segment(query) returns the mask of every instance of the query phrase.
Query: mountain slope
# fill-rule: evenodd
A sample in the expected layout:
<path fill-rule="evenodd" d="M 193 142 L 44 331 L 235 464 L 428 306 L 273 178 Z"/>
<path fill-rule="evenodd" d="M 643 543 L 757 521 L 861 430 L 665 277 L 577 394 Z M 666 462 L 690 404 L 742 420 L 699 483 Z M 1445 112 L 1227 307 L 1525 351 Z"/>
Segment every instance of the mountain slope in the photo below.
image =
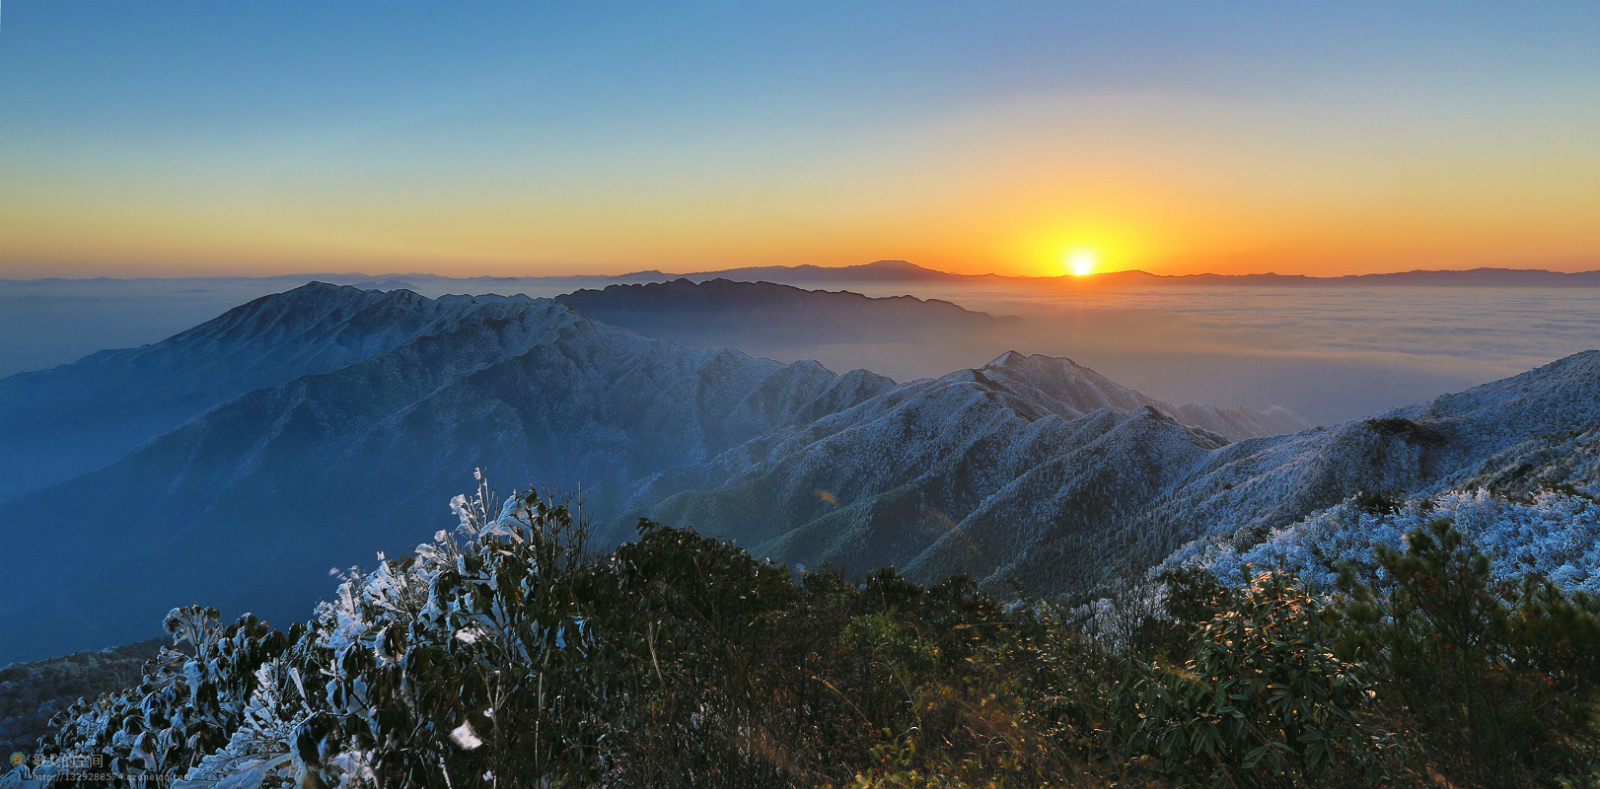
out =
<path fill-rule="evenodd" d="M 739 346 L 746 341 L 762 345 L 809 345 L 844 342 L 888 342 L 961 336 L 1015 321 L 965 309 L 947 301 L 920 299 L 908 296 L 872 298 L 847 291 L 817 291 L 766 282 L 742 282 L 719 278 L 696 282 L 681 278 L 670 282 L 608 286 L 602 290 L 583 290 L 557 297 L 558 301 L 604 323 L 625 328 L 650 336 L 698 346 Z"/>
<path fill-rule="evenodd" d="M 1594 480 L 1600 440 L 1600 352 L 1587 351 L 1513 377 L 1327 429 L 1241 442 L 1215 454 L 1192 478 L 1171 492 L 1164 514 L 1200 525 L 1207 520 L 1238 527 L 1273 528 L 1362 490 L 1397 496 L 1422 496 L 1447 490 L 1485 487 L 1510 493 L 1529 493 L 1545 485 Z"/>
<path fill-rule="evenodd" d="M 698 473 L 708 489 L 678 478 L 674 490 L 650 489 L 639 498 L 664 497 L 664 502 L 644 510 L 664 522 L 692 524 L 705 531 L 737 538 L 757 551 L 785 561 L 825 561 L 861 568 L 891 563 L 927 576 L 995 568 L 1014 560 L 1033 540 L 1022 527 L 1059 521 L 1069 515 L 1081 524 L 1099 523 L 1155 495 L 1169 481 L 1228 440 L 1203 428 L 1181 425 L 1165 412 L 1173 409 L 1066 360 L 1010 352 L 981 368 L 908 384 L 812 424 L 746 444 Z M 973 524 L 1011 517 L 1020 521 L 1004 538 L 990 539 L 967 528 Z M 925 553 L 947 543 L 960 545 L 971 554 L 951 559 L 924 558 Z"/>
<path fill-rule="evenodd" d="M 466 323 L 517 308 L 504 299 L 459 297 L 429 300 L 405 290 L 387 294 L 314 282 L 281 294 L 256 299 L 203 324 L 150 346 L 97 352 L 74 363 L 0 379 L 0 436 L 8 449 L 0 458 L 0 501 L 108 464 L 134 447 L 216 405 L 253 389 L 277 385 L 296 377 L 335 370 L 424 336 L 453 330 Z"/>
<path fill-rule="evenodd" d="M 1514 378 L 1336 427 L 1230 442 L 1228 438 L 1278 432 L 1293 415 L 1161 403 L 1064 359 L 1008 353 L 982 367 L 900 385 L 865 370 L 836 375 L 814 362 L 780 363 L 725 349 L 693 349 L 608 326 L 550 300 L 416 296 L 312 288 L 284 300 L 322 306 L 341 320 L 281 314 L 284 304 L 256 305 L 266 328 L 257 346 L 230 337 L 224 324 L 185 339 L 198 357 L 191 366 L 171 361 L 175 379 L 231 370 L 242 387 L 252 374 L 279 375 L 297 365 L 344 365 L 245 392 L 148 441 L 112 465 L 0 505 L 0 539 L 26 560 L 9 566 L 0 605 L 0 662 L 136 638 L 173 605 L 198 601 L 279 618 L 311 603 L 329 566 L 371 561 L 373 550 L 400 551 L 437 528 L 449 497 L 473 486 L 469 470 L 482 466 L 501 484 L 582 491 L 601 542 L 632 536 L 632 516 L 647 515 L 736 539 L 759 553 L 790 562 L 831 562 L 858 569 L 893 564 L 921 581 L 965 571 L 1004 595 L 1080 592 L 1152 566 L 1180 545 L 1205 535 L 1232 534 L 1246 542 L 1366 490 L 1406 497 L 1477 484 L 1515 492 L 1600 476 L 1600 353 L 1581 354 Z M 384 317 L 371 327 L 354 318 L 367 312 Z"/>
<path fill-rule="evenodd" d="M 1600 481 L 1600 352 L 1587 351 L 1505 380 L 1326 429 L 1244 441 L 1213 451 L 1182 478 L 1167 486 L 1128 526 L 1168 551 L 1196 537 L 1229 535 L 1237 546 L 1248 547 L 1278 529 L 1365 492 L 1400 500 L 1481 489 L 1520 497 L 1549 486 L 1591 486 Z M 1014 570 L 1022 578 L 1052 577 L 1073 548 L 1057 540 L 1055 545 Z"/>
<path fill-rule="evenodd" d="M 787 561 L 825 561 L 860 568 L 893 563 L 919 581 L 967 572 L 996 592 L 1036 594 L 1083 591 L 1155 565 L 1180 546 L 1202 535 L 1231 534 L 1246 542 L 1366 491 L 1406 497 L 1479 486 L 1516 494 L 1554 483 L 1591 484 L 1600 479 L 1600 353 L 1587 352 L 1504 381 L 1344 425 L 1231 443 L 1206 430 L 1180 424 L 1160 405 L 1063 361 L 1009 354 L 982 368 L 903 386 L 809 426 L 743 446 L 701 473 L 702 488 L 688 482 L 646 511 L 670 524 L 692 524 Z"/>
<path fill-rule="evenodd" d="M 595 323 L 552 301 L 515 300 L 453 331 L 426 335 L 342 369 L 247 393 L 186 423 L 101 471 L 0 505 L 0 538 L 32 559 L 9 577 L 0 608 L 0 632 L 38 634 L 28 645 L 8 640 L 0 661 L 16 658 L 11 648 L 41 654 L 124 640 L 146 631 L 174 601 L 203 599 L 276 617 L 310 604 L 330 565 L 370 562 L 373 550 L 401 550 L 434 531 L 450 495 L 471 487 L 470 470 L 481 465 L 509 484 L 594 490 L 597 506 L 650 473 L 706 460 L 763 433 L 814 419 L 890 388 L 893 382 L 866 372 L 839 377 L 814 363 L 782 364 L 728 350 L 694 350 Z M 390 293 L 401 304 L 414 296 Z"/>

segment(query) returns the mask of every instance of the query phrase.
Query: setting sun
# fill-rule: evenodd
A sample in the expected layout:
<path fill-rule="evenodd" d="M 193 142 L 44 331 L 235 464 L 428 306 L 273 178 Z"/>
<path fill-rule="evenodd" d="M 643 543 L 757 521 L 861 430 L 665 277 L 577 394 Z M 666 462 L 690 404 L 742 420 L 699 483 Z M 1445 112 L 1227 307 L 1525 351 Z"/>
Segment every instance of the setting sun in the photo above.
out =
<path fill-rule="evenodd" d="M 1075 250 L 1068 253 L 1066 257 L 1066 268 L 1071 275 L 1081 277 L 1095 273 L 1097 261 L 1095 253 L 1087 250 Z"/>

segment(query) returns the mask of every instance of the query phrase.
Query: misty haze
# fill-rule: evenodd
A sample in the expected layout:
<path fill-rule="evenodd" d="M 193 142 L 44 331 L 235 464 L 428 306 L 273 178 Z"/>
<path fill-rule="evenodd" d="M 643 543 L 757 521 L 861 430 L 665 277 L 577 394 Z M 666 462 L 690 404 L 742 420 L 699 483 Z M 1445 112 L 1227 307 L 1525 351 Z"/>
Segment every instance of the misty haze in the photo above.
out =
<path fill-rule="evenodd" d="M 903 382 L 980 364 L 1008 349 L 1073 358 L 1139 390 L 1173 401 L 1263 407 L 1282 404 L 1318 424 L 1331 424 L 1520 372 L 1546 361 L 1600 345 L 1600 288 L 1335 285 L 1319 287 L 1167 286 L 1040 287 L 1021 284 L 953 286 L 947 283 L 832 281 L 801 282 L 806 289 L 844 290 L 880 297 L 907 295 L 945 300 L 978 312 L 1017 320 L 933 330 L 939 318 L 883 338 L 864 326 L 848 336 L 813 327 L 775 337 L 750 324 L 706 326 L 668 338 L 703 346 L 723 345 L 786 362 L 812 358 L 839 372 L 863 366 Z M 488 292 L 550 298 L 608 282 L 603 276 L 582 285 L 559 279 L 494 281 L 355 275 L 309 275 L 305 277 L 113 281 L 0 282 L 0 330 L 20 340 L 0 348 L 0 374 L 65 364 L 99 349 L 152 343 L 219 314 L 238 303 L 316 279 L 370 287 L 407 287 L 425 296 Z"/>

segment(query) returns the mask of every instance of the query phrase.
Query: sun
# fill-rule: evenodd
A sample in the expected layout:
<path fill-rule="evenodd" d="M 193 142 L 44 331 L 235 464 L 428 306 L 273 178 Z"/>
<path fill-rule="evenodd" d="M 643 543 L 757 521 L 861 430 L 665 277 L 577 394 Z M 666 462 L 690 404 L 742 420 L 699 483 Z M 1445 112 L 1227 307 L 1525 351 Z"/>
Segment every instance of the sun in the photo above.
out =
<path fill-rule="evenodd" d="M 1093 251 L 1080 249 L 1069 252 L 1065 257 L 1066 269 L 1073 276 L 1081 277 L 1093 274 L 1097 266 L 1097 256 Z"/>

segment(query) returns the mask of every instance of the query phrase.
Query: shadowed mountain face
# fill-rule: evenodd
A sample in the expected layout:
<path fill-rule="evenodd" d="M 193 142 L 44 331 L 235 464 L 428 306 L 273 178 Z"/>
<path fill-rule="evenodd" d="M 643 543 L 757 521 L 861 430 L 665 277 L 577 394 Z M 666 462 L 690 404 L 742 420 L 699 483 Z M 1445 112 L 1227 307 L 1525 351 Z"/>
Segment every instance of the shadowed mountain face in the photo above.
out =
<path fill-rule="evenodd" d="M 690 349 L 595 323 L 554 302 L 522 300 L 483 303 L 454 330 L 430 334 L 336 370 L 249 392 L 147 443 L 113 465 L 58 487 L 17 498 L 0 508 L 5 541 L 31 560 L 8 576 L 0 614 L 0 632 L 41 634 L 29 650 L 47 653 L 79 645 L 112 643 L 148 629 L 174 601 L 206 600 L 232 609 L 251 608 L 274 618 L 301 617 L 323 588 L 328 567 L 370 561 L 374 551 L 405 549 L 449 521 L 448 498 L 472 487 L 471 469 L 482 465 L 503 480 L 568 490 L 593 489 L 595 502 L 620 501 L 638 481 L 676 466 L 700 463 L 757 436 L 851 406 L 892 386 L 890 380 L 864 372 L 840 377 L 813 363 L 785 365 L 724 349 Z M 286 298 L 302 301 L 316 293 L 294 292 Z M 395 294 L 402 305 L 417 297 Z"/>
<path fill-rule="evenodd" d="M 199 602 L 285 621 L 304 616 L 323 589 L 328 567 L 370 562 L 375 550 L 400 551 L 453 522 L 444 502 L 474 486 L 471 470 L 480 467 L 503 484 L 583 492 L 601 540 L 626 539 L 638 514 L 696 526 L 785 561 L 867 567 L 893 563 L 920 580 L 968 571 L 997 591 L 1042 594 L 1083 590 L 1155 564 L 1179 544 L 1201 534 L 1271 528 L 1368 489 L 1404 494 L 1482 482 L 1512 489 L 1595 475 L 1600 355 L 1585 354 L 1504 382 L 1330 430 L 1228 442 L 1301 426 L 1292 414 L 1163 404 L 1064 359 L 1008 353 L 983 367 L 901 385 L 861 369 L 838 376 L 812 361 L 783 364 L 725 349 L 694 349 L 609 326 L 550 300 L 451 297 L 435 300 L 314 285 L 267 299 L 102 368 L 84 363 L 4 382 L 37 405 L 72 375 L 84 409 L 121 391 L 113 382 L 139 381 L 154 402 L 169 392 L 242 392 L 154 437 L 103 468 L 0 504 L 0 538 L 23 560 L 9 566 L 0 603 L 0 663 L 146 636 L 171 606 Z M 661 305 L 661 292 L 639 290 L 608 296 Z M 735 305 L 755 291 L 718 285 Z"/>
<path fill-rule="evenodd" d="M 0 501 L 107 465 L 136 446 L 179 425 L 203 411 L 253 389 L 274 386 L 300 376 L 336 370 L 425 336 L 452 331 L 468 322 L 516 310 L 519 299 L 451 297 L 430 301 L 406 290 L 387 294 L 313 282 L 287 296 L 265 296 L 159 343 L 132 349 L 100 351 L 72 364 L 0 379 L 0 433 L 7 450 L 0 458 Z"/>
<path fill-rule="evenodd" d="M 604 323 L 627 328 L 646 335 L 697 346 L 811 346 L 828 343 L 925 341 L 958 337 L 1016 322 L 965 309 L 947 301 L 918 299 L 910 296 L 872 298 L 845 291 L 813 291 L 767 282 L 740 282 L 717 278 L 696 283 L 686 279 L 650 284 L 613 285 L 601 290 L 583 290 L 557 297 L 558 301 Z"/>
<path fill-rule="evenodd" d="M 513 315 L 533 302 L 528 297 L 455 296 L 427 299 L 403 289 L 385 293 L 313 282 L 288 294 L 260 298 L 159 343 L 132 349 L 100 351 L 75 363 L 0 379 L 0 437 L 7 449 L 0 457 L 0 501 L 97 469 L 206 410 L 255 389 L 275 386 L 301 376 L 337 370 L 423 337 L 448 333 L 482 319 Z M 644 334 L 703 347 L 788 345 L 909 335 L 925 337 L 968 332 L 999 323 L 998 319 L 944 302 L 910 298 L 870 299 L 856 294 L 814 292 L 766 283 L 738 283 L 720 280 L 698 285 L 681 281 L 647 286 L 615 286 L 602 291 L 581 291 L 561 299 L 598 319 Z"/>

